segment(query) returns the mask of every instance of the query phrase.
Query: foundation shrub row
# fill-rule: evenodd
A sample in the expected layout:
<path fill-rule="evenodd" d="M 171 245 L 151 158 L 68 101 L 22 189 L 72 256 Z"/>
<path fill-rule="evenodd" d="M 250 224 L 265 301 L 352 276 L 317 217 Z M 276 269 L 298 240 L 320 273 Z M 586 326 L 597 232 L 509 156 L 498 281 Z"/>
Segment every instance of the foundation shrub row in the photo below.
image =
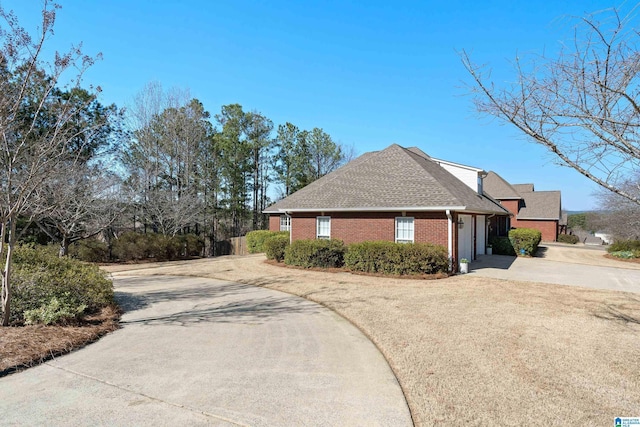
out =
<path fill-rule="evenodd" d="M 402 244 L 385 241 L 376 241 L 372 242 L 365 242 L 349 245 L 345 258 L 345 266 L 352 271 L 360 271 L 370 273 L 377 273 L 397 275 L 408 275 L 444 273 L 448 270 L 449 263 L 447 249 L 442 246 L 426 243 L 418 243 Z"/>
<path fill-rule="evenodd" d="M 384 241 L 375 241 L 356 243 L 347 246 L 340 240 L 335 239 L 325 240 L 297 240 L 290 244 L 288 236 L 273 236 L 264 241 L 264 247 L 267 258 L 290 265 L 308 268 L 316 267 L 323 268 L 345 268 L 352 271 L 398 275 L 412 275 L 446 273 L 449 265 L 447 249 L 443 246 L 424 243 L 414 244 L 403 244 Z"/>
<path fill-rule="evenodd" d="M 265 230 L 256 230 L 249 232 L 246 236 L 247 246 L 249 253 L 262 253 L 266 251 L 264 245 L 266 241 L 270 238 L 274 236 L 284 236 L 289 237 L 289 232 L 285 231 L 281 232 Z"/>

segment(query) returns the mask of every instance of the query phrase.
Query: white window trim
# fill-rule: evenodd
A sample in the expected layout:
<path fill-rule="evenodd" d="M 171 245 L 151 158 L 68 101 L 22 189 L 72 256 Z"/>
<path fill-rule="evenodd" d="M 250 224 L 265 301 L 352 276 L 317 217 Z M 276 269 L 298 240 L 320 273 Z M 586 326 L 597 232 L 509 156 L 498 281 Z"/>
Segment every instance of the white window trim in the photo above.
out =
<path fill-rule="evenodd" d="M 316 217 L 316 238 L 319 239 L 330 239 L 331 237 L 331 217 L 329 216 L 320 216 Z M 320 230 L 319 224 L 321 219 L 327 219 L 328 221 L 328 235 L 320 235 L 319 232 L 319 228 Z"/>
<path fill-rule="evenodd" d="M 291 217 L 288 215 L 281 215 L 280 218 L 280 225 L 279 230 L 282 231 L 291 231 Z M 283 226 L 283 218 L 285 220 L 284 229 Z"/>
<path fill-rule="evenodd" d="M 395 242 L 398 243 L 414 243 L 415 241 L 415 218 L 413 217 L 396 217 L 395 220 Z M 398 235 L 398 220 L 406 221 L 407 220 L 411 220 L 411 239 L 409 240 L 400 240 L 399 242 Z"/>

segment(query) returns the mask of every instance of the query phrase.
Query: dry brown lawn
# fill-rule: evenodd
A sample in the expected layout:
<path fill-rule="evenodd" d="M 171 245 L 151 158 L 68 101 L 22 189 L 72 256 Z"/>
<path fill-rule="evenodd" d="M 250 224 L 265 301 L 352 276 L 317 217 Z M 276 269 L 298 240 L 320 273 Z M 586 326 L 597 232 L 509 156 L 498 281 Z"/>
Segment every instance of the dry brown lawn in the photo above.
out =
<path fill-rule="evenodd" d="M 292 269 L 266 264 L 263 255 L 172 263 L 168 265 L 146 265 L 135 271 L 121 274 L 166 274 L 200 276 L 245 283 L 296 294 L 329 307 L 354 323 L 378 346 L 395 372 L 407 399 L 416 425 L 611 425 L 614 416 L 640 416 L 640 295 L 563 286 L 462 276 L 438 280 L 404 280 Z M 112 266 L 112 271 L 135 268 Z"/>

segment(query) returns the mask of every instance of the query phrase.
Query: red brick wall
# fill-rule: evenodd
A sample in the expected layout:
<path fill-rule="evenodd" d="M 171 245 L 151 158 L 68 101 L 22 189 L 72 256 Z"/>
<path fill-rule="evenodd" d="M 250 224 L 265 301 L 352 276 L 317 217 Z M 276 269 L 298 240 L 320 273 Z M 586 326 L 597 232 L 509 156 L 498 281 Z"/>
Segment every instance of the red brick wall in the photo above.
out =
<path fill-rule="evenodd" d="M 538 230 L 542 233 L 542 241 L 547 241 L 552 242 L 557 240 L 558 220 L 518 220 L 512 217 L 511 222 L 511 226 L 515 228 L 530 228 Z"/>
<path fill-rule="evenodd" d="M 557 241 L 557 236 L 558 220 L 518 220 L 516 216 L 518 214 L 519 200 L 501 200 L 500 203 L 508 210 L 515 215 L 511 218 L 510 224 L 512 228 L 530 228 L 538 230 L 542 233 L 542 241 Z"/>
<path fill-rule="evenodd" d="M 519 206 L 519 200 L 501 200 L 500 202 L 502 206 L 515 215 L 517 215 Z"/>
<path fill-rule="evenodd" d="M 395 241 L 395 217 L 402 214 L 393 212 L 385 213 L 372 212 L 366 213 L 325 212 L 325 216 L 331 216 L 331 237 L 343 240 L 347 244 L 370 240 L 380 240 Z M 447 219 L 444 213 L 407 212 L 406 216 L 415 218 L 414 227 L 414 242 L 429 242 L 447 246 Z M 316 217 L 322 213 L 306 213 L 304 214 L 294 214 L 292 220 L 292 240 L 303 239 L 316 239 Z"/>
<path fill-rule="evenodd" d="M 280 231 L 280 215 L 275 215 L 271 214 L 273 215 L 269 215 L 269 230 L 272 231 Z"/>

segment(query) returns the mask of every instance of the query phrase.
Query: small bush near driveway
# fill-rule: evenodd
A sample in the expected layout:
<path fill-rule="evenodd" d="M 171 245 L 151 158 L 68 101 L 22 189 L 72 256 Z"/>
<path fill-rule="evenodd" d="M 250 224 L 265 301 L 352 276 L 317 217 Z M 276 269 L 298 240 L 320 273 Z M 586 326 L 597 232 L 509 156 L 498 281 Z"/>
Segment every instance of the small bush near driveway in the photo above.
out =
<path fill-rule="evenodd" d="M 640 241 L 636 240 L 619 240 L 621 241 L 616 241 L 608 247 L 607 251 L 612 255 L 616 252 L 624 251 L 629 252 L 640 251 Z"/>
<path fill-rule="evenodd" d="M 558 234 L 557 242 L 562 243 L 575 244 L 579 242 L 579 237 L 575 235 L 561 234 L 559 236 Z"/>
<path fill-rule="evenodd" d="M 316 240 L 296 240 L 285 250 L 284 264 L 308 268 L 316 267 L 325 268 L 341 268 L 344 264 L 344 255 L 346 251 L 346 247 L 341 240 L 333 239 L 320 239 Z"/>
<path fill-rule="evenodd" d="M 265 254 L 267 259 L 274 260 L 278 262 L 282 262 L 284 260 L 286 248 L 290 245 L 290 239 L 288 233 L 285 234 L 280 234 L 274 235 L 270 237 L 265 240 L 263 246 Z"/>
<path fill-rule="evenodd" d="M 345 258 L 345 267 L 354 271 L 399 275 L 409 275 L 446 273 L 449 267 L 447 249 L 442 246 L 425 243 L 404 244 L 385 241 L 371 241 L 349 245 Z"/>
<path fill-rule="evenodd" d="M 515 252 L 511 242 L 508 237 L 501 237 L 493 236 L 489 238 L 489 243 L 493 249 L 492 253 L 495 255 L 507 255 L 514 256 Z"/>
<path fill-rule="evenodd" d="M 539 230 L 524 228 L 517 229 L 513 229 L 509 231 L 509 239 L 517 255 L 523 255 L 530 256 L 534 255 L 541 240 L 541 233 Z"/>
<path fill-rule="evenodd" d="M 264 244 L 266 240 L 274 236 L 280 235 L 289 237 L 289 232 L 285 231 L 279 232 L 281 231 L 255 230 L 250 232 L 246 235 L 248 251 L 252 254 L 257 253 L 264 253 L 265 251 Z"/>
<path fill-rule="evenodd" d="M 88 314 L 97 312 L 104 307 L 114 304 L 114 295 L 112 282 L 107 278 L 107 274 L 94 265 L 81 262 L 67 257 L 58 258 L 57 248 L 27 245 L 17 247 L 14 258 L 12 278 L 12 298 L 11 321 L 18 324 L 26 320 L 30 323 L 66 323 Z"/>

